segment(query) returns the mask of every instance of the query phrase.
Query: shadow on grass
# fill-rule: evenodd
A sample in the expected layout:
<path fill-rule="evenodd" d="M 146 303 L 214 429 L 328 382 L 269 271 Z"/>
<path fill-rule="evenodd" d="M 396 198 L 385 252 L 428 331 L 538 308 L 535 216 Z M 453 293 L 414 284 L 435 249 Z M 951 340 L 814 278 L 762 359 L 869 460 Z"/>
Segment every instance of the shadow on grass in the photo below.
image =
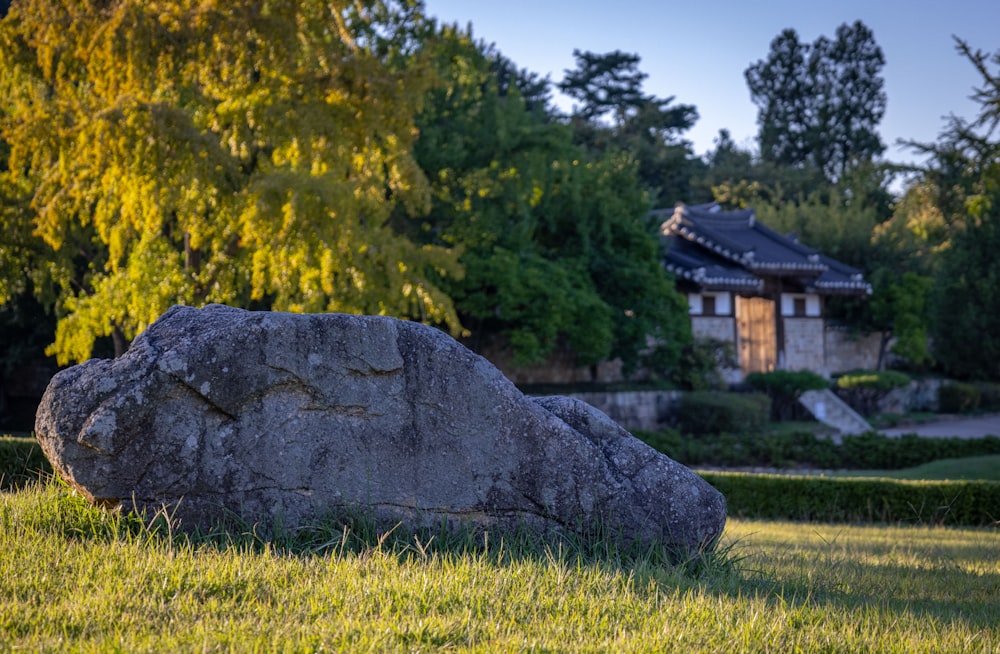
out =
<path fill-rule="evenodd" d="M 28 437 L 0 436 L 0 492 L 17 490 L 29 484 L 52 475 L 52 467 L 34 438 Z"/>

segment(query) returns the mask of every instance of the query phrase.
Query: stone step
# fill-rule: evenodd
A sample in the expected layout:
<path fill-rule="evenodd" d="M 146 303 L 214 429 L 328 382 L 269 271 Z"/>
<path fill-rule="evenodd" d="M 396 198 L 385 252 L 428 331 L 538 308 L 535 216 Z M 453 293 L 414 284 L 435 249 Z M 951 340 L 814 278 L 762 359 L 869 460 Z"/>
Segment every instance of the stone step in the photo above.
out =
<path fill-rule="evenodd" d="M 874 430 L 870 424 L 861 416 L 829 389 L 805 392 L 798 401 L 820 422 L 836 429 L 842 434 L 859 434 Z"/>

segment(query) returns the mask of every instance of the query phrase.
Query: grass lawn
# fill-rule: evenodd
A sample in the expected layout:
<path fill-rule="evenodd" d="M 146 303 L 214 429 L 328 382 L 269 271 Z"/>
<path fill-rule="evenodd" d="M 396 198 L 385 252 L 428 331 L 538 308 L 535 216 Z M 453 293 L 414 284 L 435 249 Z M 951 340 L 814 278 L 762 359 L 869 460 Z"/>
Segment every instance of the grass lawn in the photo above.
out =
<path fill-rule="evenodd" d="M 699 565 L 670 566 L 652 552 L 625 554 L 609 546 L 587 547 L 568 541 L 545 546 L 521 539 L 453 540 L 322 529 L 271 545 L 249 535 L 193 541 L 170 535 L 162 518 L 148 524 L 91 507 L 63 486 L 52 482 L 0 494 L 0 651 L 323 651 L 782 652 L 997 652 L 1000 641 L 1000 531 L 730 521 L 719 555 Z"/>
<path fill-rule="evenodd" d="M 898 470 L 865 470 L 838 472 L 836 476 L 851 477 L 879 477 L 909 480 L 975 480 L 1000 481 L 1000 455 L 945 459 L 931 462 L 910 468 Z"/>

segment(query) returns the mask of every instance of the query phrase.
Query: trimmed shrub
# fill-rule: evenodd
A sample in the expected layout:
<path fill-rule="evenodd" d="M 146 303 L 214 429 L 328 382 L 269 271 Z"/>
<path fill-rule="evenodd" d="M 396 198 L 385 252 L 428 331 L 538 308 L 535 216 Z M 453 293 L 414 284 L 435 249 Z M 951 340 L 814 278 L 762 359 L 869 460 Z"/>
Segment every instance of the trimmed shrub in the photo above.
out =
<path fill-rule="evenodd" d="M 890 390 L 908 385 L 912 379 L 904 373 L 896 371 L 858 371 L 839 376 L 836 381 L 836 387 L 847 390 L 861 388 L 880 390 Z"/>
<path fill-rule="evenodd" d="M 794 416 L 798 403 L 798 399 L 804 392 L 829 388 L 829 382 L 821 375 L 808 371 L 795 371 L 777 370 L 768 373 L 755 372 L 747 376 L 746 382 L 753 389 L 768 395 L 772 401 L 771 418 L 776 421 L 788 420 Z"/>
<path fill-rule="evenodd" d="M 910 377 L 903 373 L 895 371 L 862 371 L 842 375 L 836 381 L 837 395 L 850 405 L 853 409 L 866 416 L 877 414 L 879 402 L 894 389 L 907 386 L 911 381 Z"/>
<path fill-rule="evenodd" d="M 834 522 L 865 522 L 929 524 L 947 526 L 988 526 L 997 524 L 1000 504 L 1000 482 L 942 481 L 904 481 L 881 479 L 862 479 L 705 472 L 700 475 L 726 496 L 729 516 L 742 518 Z"/>
<path fill-rule="evenodd" d="M 683 394 L 679 402 L 678 425 L 682 432 L 696 435 L 761 431 L 766 426 L 770 412 L 770 401 L 766 396 L 759 394 L 745 394 L 704 391 L 697 391 Z"/>
<path fill-rule="evenodd" d="M 955 382 L 943 385 L 938 390 L 939 410 L 943 413 L 961 413 L 975 410 L 979 406 L 980 398 L 979 390 L 972 384 Z"/>

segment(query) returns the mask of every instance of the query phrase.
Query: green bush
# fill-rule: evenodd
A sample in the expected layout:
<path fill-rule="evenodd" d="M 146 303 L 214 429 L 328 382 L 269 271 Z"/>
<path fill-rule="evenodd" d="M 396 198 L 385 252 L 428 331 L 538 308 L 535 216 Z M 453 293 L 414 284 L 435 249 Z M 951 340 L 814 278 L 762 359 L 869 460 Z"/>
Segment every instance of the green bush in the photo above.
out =
<path fill-rule="evenodd" d="M 829 388 L 829 382 L 822 376 L 816 373 L 804 370 L 796 371 L 778 370 L 766 373 L 756 372 L 747 376 L 746 382 L 753 389 L 768 395 L 772 401 L 771 418 L 776 421 L 789 420 L 795 415 L 798 404 L 798 399 L 804 392 Z"/>
<path fill-rule="evenodd" d="M 1000 384 L 991 382 L 977 382 L 972 384 L 979 393 L 979 408 L 993 411 L 1000 410 Z"/>
<path fill-rule="evenodd" d="M 870 416 L 878 413 L 879 402 L 890 392 L 895 389 L 907 386 L 911 381 L 910 377 L 903 373 L 895 371 L 862 371 L 846 374 L 839 377 L 836 382 L 837 394 L 854 409 L 865 416 Z"/>
<path fill-rule="evenodd" d="M 944 413 L 961 413 L 975 410 L 979 406 L 980 398 L 979 390 L 974 385 L 966 383 L 950 383 L 941 386 L 938 392 L 939 410 Z"/>
<path fill-rule="evenodd" d="M 681 389 L 692 391 L 719 390 L 726 386 L 720 370 L 726 368 L 737 368 L 739 364 L 733 343 L 712 338 L 697 338 L 692 342 L 683 348 L 677 364 L 669 378 Z"/>
<path fill-rule="evenodd" d="M 862 371 L 845 374 L 839 377 L 836 382 L 838 388 L 847 390 L 856 389 L 889 390 L 906 386 L 911 382 L 911 378 L 904 373 L 896 371 Z"/>
<path fill-rule="evenodd" d="M 765 475 L 707 472 L 700 475 L 726 496 L 729 516 L 755 519 L 848 522 L 916 523 L 949 526 L 988 526 L 996 524 L 1000 505 L 1000 483 L 959 481 L 924 482 L 877 479 L 839 479 L 811 476 Z"/>
<path fill-rule="evenodd" d="M 695 435 L 756 431 L 760 431 L 766 426 L 770 412 L 770 401 L 765 395 L 701 391 L 684 393 L 679 401 L 678 424 L 682 432 Z"/>

